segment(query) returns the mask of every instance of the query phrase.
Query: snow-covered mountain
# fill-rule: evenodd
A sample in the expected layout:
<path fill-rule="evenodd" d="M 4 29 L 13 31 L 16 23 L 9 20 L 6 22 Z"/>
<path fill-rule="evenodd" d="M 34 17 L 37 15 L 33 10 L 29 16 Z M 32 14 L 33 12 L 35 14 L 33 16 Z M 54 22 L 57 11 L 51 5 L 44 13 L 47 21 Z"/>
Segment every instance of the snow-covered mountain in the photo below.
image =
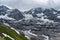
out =
<path fill-rule="evenodd" d="M 60 22 L 59 19 L 60 21 L 60 16 L 59 18 L 60 14 L 60 11 L 58 11 L 52 8 L 48 9 L 37 8 L 33 8 L 35 9 L 32 9 L 28 11 L 24 12 L 27 14 L 30 14 L 34 16 L 32 17 L 38 17 L 39 18 L 43 17 L 49 19 L 49 20 L 53 20 L 57 22 Z"/>
<path fill-rule="evenodd" d="M 27 36 L 31 38 L 32 37 L 37 40 L 41 40 L 40 39 L 40 37 L 48 38 L 49 36 L 54 36 L 55 34 L 56 31 L 56 34 L 60 33 L 60 29 L 59 31 L 60 27 L 60 11 L 58 11 L 52 8 L 49 9 L 45 8 L 47 9 L 39 8 L 34 8 L 24 12 L 22 12 L 17 9 L 9 9 L 8 7 L 4 6 L 0 6 L 0 22 L 4 24 L 5 25 L 12 27 L 19 31 L 23 30 L 21 31 L 25 34 L 26 38 Z M 47 34 L 47 32 L 48 32 L 48 33 Z M 35 36 L 36 35 L 38 36 Z M 37 39 L 37 38 L 38 38 L 39 39 Z M 54 34 L 53 34 L 53 33 L 54 33 Z M 51 35 L 51 34 L 52 34 L 52 35 Z"/>
<path fill-rule="evenodd" d="M 0 5 L 0 18 L 5 19 L 3 18 L 8 19 L 8 18 L 12 19 L 19 20 L 25 17 L 21 14 L 23 13 L 21 12 L 17 9 L 10 9 L 7 7 L 2 5 L 1 7 Z"/>

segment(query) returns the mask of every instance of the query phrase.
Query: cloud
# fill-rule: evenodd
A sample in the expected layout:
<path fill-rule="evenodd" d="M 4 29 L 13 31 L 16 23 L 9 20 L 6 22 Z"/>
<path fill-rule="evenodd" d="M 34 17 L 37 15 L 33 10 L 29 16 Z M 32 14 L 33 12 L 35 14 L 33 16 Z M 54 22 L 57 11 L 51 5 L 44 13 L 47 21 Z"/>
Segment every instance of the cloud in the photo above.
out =
<path fill-rule="evenodd" d="M 50 8 L 54 8 L 59 9 L 60 7 L 60 0 L 0 0 L 0 6 L 1 4 L 6 5 L 12 8 L 17 8 L 21 10 L 26 10 L 37 7 Z"/>

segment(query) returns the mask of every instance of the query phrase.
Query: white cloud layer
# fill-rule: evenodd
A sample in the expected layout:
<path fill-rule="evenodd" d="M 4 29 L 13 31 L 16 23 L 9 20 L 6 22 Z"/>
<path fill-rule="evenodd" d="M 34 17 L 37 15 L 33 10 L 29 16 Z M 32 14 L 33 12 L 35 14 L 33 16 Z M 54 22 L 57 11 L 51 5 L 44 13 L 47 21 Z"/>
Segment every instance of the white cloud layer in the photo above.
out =
<path fill-rule="evenodd" d="M 60 0 L 0 0 L 0 5 L 3 4 L 9 6 L 13 8 L 17 8 L 21 10 L 26 10 L 31 8 L 38 7 L 50 8 L 54 8 L 59 9 L 60 7 Z"/>

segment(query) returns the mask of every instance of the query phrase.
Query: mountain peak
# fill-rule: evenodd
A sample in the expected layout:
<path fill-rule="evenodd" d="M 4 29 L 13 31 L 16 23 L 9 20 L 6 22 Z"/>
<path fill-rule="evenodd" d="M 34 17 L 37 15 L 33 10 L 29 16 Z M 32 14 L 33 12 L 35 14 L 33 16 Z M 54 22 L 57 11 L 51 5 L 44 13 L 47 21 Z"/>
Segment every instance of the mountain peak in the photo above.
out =
<path fill-rule="evenodd" d="M 23 18 L 24 17 L 21 12 L 17 9 L 13 9 L 13 10 L 9 12 L 11 13 L 7 16 L 14 18 L 14 19 L 19 20 Z"/>
<path fill-rule="evenodd" d="M 6 6 L 2 5 L 0 7 L 0 15 L 5 15 L 7 10 L 8 10 L 10 9 Z"/>
<path fill-rule="evenodd" d="M 13 9 L 12 12 L 21 12 L 17 9 Z"/>
<path fill-rule="evenodd" d="M 8 6 L 2 5 L 0 6 L 0 10 L 1 8 L 8 9 L 10 8 L 6 7 Z"/>

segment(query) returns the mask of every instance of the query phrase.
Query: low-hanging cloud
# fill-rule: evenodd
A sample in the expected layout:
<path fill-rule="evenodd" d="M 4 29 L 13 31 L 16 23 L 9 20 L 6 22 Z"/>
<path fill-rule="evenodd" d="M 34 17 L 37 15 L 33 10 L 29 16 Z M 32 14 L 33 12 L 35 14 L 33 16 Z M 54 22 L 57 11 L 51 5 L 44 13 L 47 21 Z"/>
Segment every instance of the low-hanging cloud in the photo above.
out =
<path fill-rule="evenodd" d="M 12 8 L 17 8 L 21 10 L 25 10 L 37 7 L 50 8 L 54 8 L 59 9 L 60 7 L 60 0 L 0 0 L 0 5 L 6 5 Z"/>

